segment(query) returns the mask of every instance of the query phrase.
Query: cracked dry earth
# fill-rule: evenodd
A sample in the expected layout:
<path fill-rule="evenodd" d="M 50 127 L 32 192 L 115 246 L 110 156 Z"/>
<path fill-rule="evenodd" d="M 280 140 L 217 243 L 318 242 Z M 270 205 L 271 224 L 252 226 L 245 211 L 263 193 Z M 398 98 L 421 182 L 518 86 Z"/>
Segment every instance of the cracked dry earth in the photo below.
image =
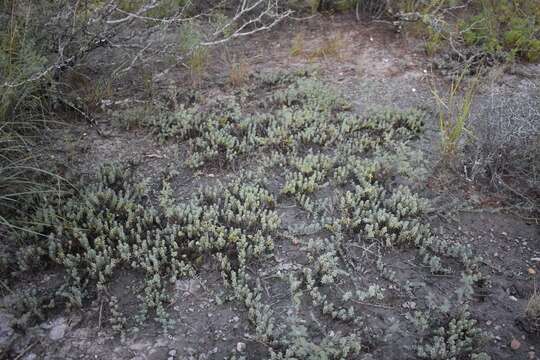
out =
<path fill-rule="evenodd" d="M 435 237 L 453 243 L 470 245 L 478 259 L 477 268 L 488 280 L 477 286 L 469 301 L 469 310 L 479 329 L 486 332 L 480 351 L 495 359 L 540 359 L 540 336 L 523 317 L 527 303 L 535 288 L 536 274 L 540 269 L 540 234 L 538 225 L 514 215 L 482 207 L 484 194 L 457 185 L 449 186 L 438 178 L 438 126 L 429 86 L 434 76 L 418 42 L 377 25 L 362 25 L 348 19 L 316 18 L 255 37 L 248 45 L 235 44 L 232 51 L 244 58 L 250 73 L 286 71 L 315 67 L 321 81 L 340 92 L 352 105 L 352 111 L 360 116 L 382 106 L 401 110 L 415 108 L 426 113 L 423 132 L 407 141 L 410 151 L 418 154 L 420 166 L 408 176 L 395 175 L 386 181 L 390 190 L 404 184 L 429 201 L 428 210 L 419 221 L 429 226 Z M 122 335 L 115 332 L 109 322 L 111 314 L 108 303 L 98 298 L 90 299 L 80 308 L 56 309 L 43 320 L 23 329 L 14 326 L 14 314 L 4 305 L 0 315 L 0 343 L 10 345 L 3 349 L 6 359 L 224 359 L 229 358 L 270 359 L 269 344 L 259 338 L 244 304 L 238 301 L 223 301 L 224 286 L 219 264 L 207 256 L 198 262 L 196 276 L 178 279 L 168 291 L 165 308 L 175 324 L 167 332 L 150 319 L 142 325 L 134 321 L 139 302 L 134 294 L 141 290 L 142 275 L 127 269 L 118 269 L 108 284 L 108 294 L 117 298 L 128 325 Z M 105 111 L 98 120 L 104 136 L 83 125 L 64 130 L 51 130 L 51 136 L 60 139 L 51 156 L 65 160 L 65 172 L 92 174 L 105 162 L 127 163 L 134 167 L 137 178 L 149 178 L 150 197 L 159 195 L 162 178 L 170 178 L 175 200 L 186 202 L 199 187 L 231 182 L 244 167 L 262 168 L 265 172 L 267 187 L 276 200 L 275 210 L 281 225 L 273 235 L 274 248 L 269 257 L 249 263 L 247 270 L 252 280 L 259 284 L 262 301 L 269 306 L 278 325 L 286 324 L 293 308 L 288 280 L 289 274 L 300 274 L 317 251 L 305 249 L 311 239 L 330 238 L 328 230 L 311 226 L 313 219 L 294 199 L 280 193 L 285 181 L 282 168 L 267 169 L 257 161 L 257 155 L 228 166 L 218 161 L 193 170 L 184 165 L 190 149 L 175 141 L 160 142 L 146 129 L 123 130 L 113 126 Z M 296 310 L 314 345 L 342 334 L 357 334 L 361 350 L 343 357 L 349 359 L 419 359 L 415 349 L 423 335 L 410 323 L 408 315 L 427 308 L 430 293 L 440 302 L 454 299 L 461 285 L 464 266 L 456 259 L 442 257 L 444 264 L 454 270 L 445 274 L 432 273 L 412 246 L 387 246 L 377 241 L 366 241 L 351 234 L 346 254 L 338 256 L 338 268 L 347 273 L 324 291 L 341 294 L 358 285 L 367 290 L 372 283 L 385 289 L 383 297 L 356 301 L 354 309 L 361 322 L 348 322 L 321 316 L 321 309 L 305 299 Z M 540 69 L 534 65 L 518 65 L 520 71 L 508 72 L 494 83 L 502 92 L 538 91 Z M 10 285 L 13 291 L 37 287 L 41 291 L 52 291 L 64 281 L 63 269 L 54 266 L 31 276 L 23 275 Z M 198 89 L 204 99 L 235 92 L 223 75 L 224 65 L 218 56 Z M 321 32 L 329 39 L 340 42 L 339 56 L 315 57 L 308 55 L 321 47 Z M 291 56 L 292 38 L 303 33 L 303 53 Z M 329 179 L 315 196 L 332 198 L 333 185 Z M 390 281 L 378 267 L 378 259 L 394 274 Z M 315 359 L 316 347 L 311 347 L 302 359 Z M 10 304 L 13 293 L 4 291 L 2 304 Z M 172 81 L 186 81 L 185 74 L 170 74 Z M 468 353 L 456 359 L 471 358 Z M 69 147 L 62 139 L 71 139 Z"/>

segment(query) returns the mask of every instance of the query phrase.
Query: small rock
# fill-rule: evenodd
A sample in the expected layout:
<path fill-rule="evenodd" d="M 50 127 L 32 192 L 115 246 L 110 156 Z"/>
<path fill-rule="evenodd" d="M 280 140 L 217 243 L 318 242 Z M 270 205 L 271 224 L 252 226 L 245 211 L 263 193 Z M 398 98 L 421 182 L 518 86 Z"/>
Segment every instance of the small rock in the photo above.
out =
<path fill-rule="evenodd" d="M 168 354 L 169 354 L 169 356 L 175 357 L 177 353 L 178 352 L 174 349 L 173 349 L 171 350 L 170 350 Z"/>
<path fill-rule="evenodd" d="M 528 268 L 528 273 L 531 275 L 535 275 L 536 273 L 535 269 L 531 268 Z"/>
<path fill-rule="evenodd" d="M 402 304 L 403 309 L 404 308 L 414 310 L 416 307 L 416 303 L 412 301 L 409 301 Z"/>
<path fill-rule="evenodd" d="M 236 346 L 236 350 L 241 353 L 245 352 L 246 348 L 246 344 L 242 342 L 238 342 Z"/>
<path fill-rule="evenodd" d="M 67 324 L 66 324 L 64 319 L 62 318 L 55 321 L 55 322 L 51 329 L 49 333 L 49 338 L 54 341 L 57 341 L 63 338 L 65 334 L 67 328 Z"/>
<path fill-rule="evenodd" d="M 514 338 L 511 342 L 510 346 L 512 350 L 518 350 L 521 346 L 521 342 L 519 340 L 515 339 Z"/>
<path fill-rule="evenodd" d="M 528 354 L 528 358 L 529 360 L 533 360 L 536 359 L 535 353 L 534 351 L 530 351 Z"/>

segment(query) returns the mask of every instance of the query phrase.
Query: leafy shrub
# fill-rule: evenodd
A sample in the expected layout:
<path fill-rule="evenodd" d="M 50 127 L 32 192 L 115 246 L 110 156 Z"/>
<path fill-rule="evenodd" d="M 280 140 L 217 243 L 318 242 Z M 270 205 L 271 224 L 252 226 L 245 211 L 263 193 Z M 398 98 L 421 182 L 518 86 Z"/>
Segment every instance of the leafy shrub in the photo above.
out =
<path fill-rule="evenodd" d="M 494 54 L 500 52 L 507 52 L 511 55 L 516 55 L 528 61 L 535 62 L 540 59 L 539 51 L 540 47 L 540 14 L 536 2 L 532 0 L 523 1 L 505 0 L 503 1 L 478 1 L 473 4 L 478 10 L 477 14 L 466 20 L 462 20 L 459 25 L 466 44 L 480 47 L 489 54 Z"/>

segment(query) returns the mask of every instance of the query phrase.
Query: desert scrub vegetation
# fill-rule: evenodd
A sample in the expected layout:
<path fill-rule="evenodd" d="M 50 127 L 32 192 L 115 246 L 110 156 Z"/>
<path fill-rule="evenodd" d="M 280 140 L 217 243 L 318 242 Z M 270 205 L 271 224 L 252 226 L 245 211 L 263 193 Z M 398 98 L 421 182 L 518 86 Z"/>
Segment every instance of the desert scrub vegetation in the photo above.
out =
<path fill-rule="evenodd" d="M 232 262 L 232 246 L 238 250 L 238 258 L 233 258 L 241 265 L 253 257 L 261 256 L 274 245 L 269 235 L 279 224 L 279 219 L 272 209 L 274 202 L 272 196 L 257 184 L 249 185 L 237 181 L 218 193 L 215 189 L 208 189 L 194 197 L 189 203 L 175 204 L 171 197 L 170 187 L 164 183 L 158 207 L 149 206 L 144 183 L 130 184 L 127 171 L 111 166 L 104 166 L 99 172 L 96 179 L 82 190 L 58 198 L 54 197 L 45 199 L 36 211 L 32 223 L 39 224 L 31 228 L 32 232 L 16 233 L 14 240 L 21 244 L 16 255 L 17 267 L 22 270 L 41 269 L 51 262 L 65 267 L 66 283 L 57 290 L 56 296 L 73 306 L 82 306 L 84 300 L 93 296 L 104 296 L 107 284 L 119 268 L 126 267 L 133 269 L 145 277 L 140 296 L 141 308 L 139 319 L 144 320 L 150 310 L 155 310 L 155 314 L 165 327 L 169 326 L 163 304 L 169 298 L 167 291 L 178 278 L 191 276 L 195 273 L 194 260 L 206 253 L 213 254 L 227 252 Z"/>
<path fill-rule="evenodd" d="M 481 80 L 480 76 L 497 76 L 495 71 L 491 72 L 487 69 L 481 69 L 479 75 L 472 77 L 466 77 L 468 70 L 466 69 L 451 81 L 448 89 L 442 89 L 432 86 L 432 93 L 437 105 L 441 143 L 442 164 L 462 176 L 467 181 L 476 185 L 483 191 L 487 193 L 497 194 L 504 205 L 537 218 L 538 204 L 534 200 L 538 195 L 536 190 L 538 183 L 538 150 L 540 115 L 538 111 L 540 95 L 534 84 L 531 88 L 523 93 L 496 92 L 490 83 Z M 487 89 L 487 93 L 481 94 L 480 89 Z"/>
<path fill-rule="evenodd" d="M 25 223 L 14 219 L 23 213 L 24 208 L 21 204 L 39 194 L 49 192 L 54 192 L 55 188 L 49 184 L 59 179 L 38 164 L 43 161 L 36 153 L 35 146 L 39 139 L 39 131 L 46 122 L 50 124 L 47 114 L 54 99 L 55 93 L 44 89 L 43 83 L 29 81 L 46 63 L 46 57 L 38 38 L 36 37 L 40 24 L 30 20 L 31 13 L 21 14 L 15 11 L 15 1 L 13 7 L 0 17 L 0 84 L 0 121 L 0 225 L 15 229 L 24 229 Z M 8 2 L 3 2 L 0 6 L 1 10 L 7 10 Z M 19 86 L 6 86 L 6 84 L 16 84 Z"/>
<path fill-rule="evenodd" d="M 461 311 L 454 317 L 450 317 L 446 324 L 435 329 L 425 342 L 418 345 L 417 350 L 417 356 L 422 359 L 438 360 L 447 359 L 457 359 L 466 356 L 471 359 L 482 360 L 491 359 L 486 353 L 474 352 L 479 347 L 481 342 L 485 340 L 487 336 L 478 328 L 476 320 L 470 318 L 470 312 L 466 309 Z M 434 320 L 423 319 L 427 322 Z"/>
<path fill-rule="evenodd" d="M 462 21 L 458 24 L 466 45 L 479 46 L 489 54 L 495 54 L 499 52 L 506 52 L 507 56 L 518 57 L 534 62 L 540 60 L 540 11 L 535 1 L 516 1 L 510 0 L 497 2 L 487 1 L 481 1 L 473 5 L 473 9 L 478 13 Z"/>
<path fill-rule="evenodd" d="M 422 114 L 416 111 L 404 112 L 381 111 L 369 116 L 366 120 L 359 118 L 350 111 L 351 105 L 335 91 L 315 76 L 303 72 L 293 75 L 286 75 L 274 79 L 274 75 L 262 75 L 252 88 L 243 89 L 237 96 L 225 96 L 211 99 L 204 104 L 196 104 L 190 107 L 180 106 L 174 111 L 155 111 L 143 120 L 143 124 L 154 130 L 161 140 L 175 139 L 182 142 L 186 140 L 191 153 L 186 163 L 192 167 L 199 167 L 209 161 L 222 160 L 229 164 L 240 156 L 257 150 L 284 151 L 288 153 L 294 153 L 313 146 L 329 147 L 337 143 L 340 138 L 345 137 L 356 143 L 365 142 L 366 147 L 375 148 L 386 140 L 417 133 L 422 125 Z M 241 106 L 250 100 L 247 94 L 262 90 L 266 91 L 255 103 L 255 110 L 247 113 Z M 384 138 L 375 138 L 370 142 L 367 137 L 369 132 L 384 134 Z M 208 112 L 202 113 L 203 108 Z"/>
<path fill-rule="evenodd" d="M 434 56 L 435 65 L 443 74 L 458 75 L 466 68 L 473 74 L 480 68 L 506 62 L 519 61 L 537 62 L 540 58 L 538 53 L 540 42 L 540 18 L 537 1 L 533 0 L 518 1 L 514 0 L 492 1 L 478 0 L 466 1 L 438 0 L 422 1 L 397 0 L 393 1 L 354 1 L 348 2 L 356 7 L 357 17 L 373 18 L 391 23 L 398 32 L 404 32 L 413 36 L 423 38 L 425 42 L 424 46 L 428 56 Z"/>
<path fill-rule="evenodd" d="M 456 309 L 470 301 L 475 288 L 486 281 L 478 268 L 479 260 L 469 247 L 438 236 L 423 218 L 430 204 L 407 186 L 395 184 L 396 176 L 413 176 L 419 166 L 408 143 L 422 133 L 425 114 L 417 110 L 376 110 L 361 116 L 354 113 L 344 96 L 314 74 L 303 72 L 259 75 L 251 86 L 264 96 L 250 98 L 248 90 L 235 95 L 167 110 L 150 111 L 143 124 L 156 132 L 156 137 L 192 148 L 185 166 L 199 166 L 226 159 L 235 175 L 211 186 L 204 186 L 186 199 L 178 200 L 173 174 L 163 178 L 157 196 L 144 181 L 135 181 L 129 167 L 105 164 L 95 176 L 83 179 L 81 184 L 59 195 L 45 195 L 34 200 L 31 232 L 13 233 L 10 240 L 19 244 L 6 262 L 14 277 L 58 266 L 66 279 L 49 292 L 25 294 L 17 300 L 19 314 L 29 323 L 57 307 L 83 307 L 97 298 L 112 329 L 125 336 L 138 324 L 154 319 L 168 332 L 174 330 L 174 315 L 170 305 L 174 300 L 174 285 L 181 279 L 200 276 L 203 265 L 211 261 L 221 273 L 222 284 L 211 290 L 219 304 L 234 303 L 244 316 L 250 328 L 247 338 L 260 345 L 269 359 L 351 359 L 369 349 L 383 329 L 373 321 L 372 309 L 386 309 L 410 327 L 400 308 L 391 300 L 397 296 L 417 303 L 418 318 L 432 307 L 431 294 L 415 294 L 415 284 L 398 276 L 385 256 L 396 252 L 411 251 L 425 275 L 461 274 L 462 284 L 454 287 Z M 412 332 L 417 354 L 435 354 L 433 359 L 481 353 L 480 335 L 471 317 L 450 309 L 437 322 L 433 316 L 425 327 Z M 122 299 L 110 293 L 111 281 L 127 270 L 141 280 L 136 288 L 128 289 L 137 302 L 136 316 L 128 316 L 122 306 Z M 306 223 L 288 226 L 281 211 L 292 198 L 295 211 L 305 214 Z M 297 246 L 290 250 L 300 254 L 283 272 L 278 258 L 287 241 Z M 209 111 L 201 117 L 198 105 Z M 365 248 L 377 256 L 365 257 Z M 368 276 L 368 267 L 376 271 Z"/>
<path fill-rule="evenodd" d="M 442 52 L 449 57 L 448 61 L 454 61 L 461 64 L 457 71 L 461 70 L 464 65 L 474 69 L 476 65 L 484 66 L 499 61 L 519 59 L 532 62 L 540 61 L 540 16 L 537 2 L 533 0 L 509 0 L 497 1 L 475 0 L 470 1 L 436 0 L 423 1 L 403 0 L 376 1 L 371 0 L 306 1 L 305 9 L 324 11 L 341 11 L 354 10 L 358 19 L 365 18 L 391 22 L 398 31 L 404 31 L 424 38 L 426 52 L 430 55 Z"/>
<path fill-rule="evenodd" d="M 63 311 L 99 307 L 98 328 L 117 333 L 124 340 L 154 320 L 168 335 L 185 325 L 176 312 L 185 311 L 186 303 L 178 301 L 180 283 L 216 275 L 204 290 L 215 307 L 228 306 L 242 323 L 241 338 L 258 349 L 254 357 L 277 359 L 353 359 L 402 337 L 410 346 L 402 349 L 407 355 L 429 359 L 488 359 L 482 350 L 487 338 L 469 307 L 476 301 L 475 292 L 489 285 L 489 279 L 480 271 L 482 262 L 465 237 L 459 241 L 432 227 L 427 215 L 433 212 L 430 201 L 419 195 L 412 179 L 422 176 L 424 163 L 411 143 L 423 134 L 426 113 L 417 109 L 375 109 L 359 115 L 346 97 L 315 71 L 248 73 L 242 61 L 230 61 L 227 95 L 206 96 L 196 91 L 167 85 L 170 94 L 160 97 L 158 79 L 176 66 L 186 68 L 194 82 L 203 77 L 214 46 L 272 28 L 291 14 L 281 1 L 226 1 L 208 11 L 201 1 L 137 1 L 97 2 L 44 2 L 28 13 L 25 2 L 6 2 L 8 31 L 2 38 L 3 87 L 5 96 L 1 142 L 2 146 L 0 176 L 4 176 L 1 199 L 14 207 L 1 209 L 0 218 L 27 231 L 9 231 L 1 257 L 2 287 L 11 294 L 4 303 L 17 314 L 17 328 L 22 331 Z M 61 112 L 76 113 L 95 127 L 91 112 L 114 104 L 114 90 L 133 74 L 144 74 L 147 98 L 127 103 L 128 110 L 112 109 L 114 121 L 126 128 L 143 127 L 163 143 L 176 144 L 181 162 L 169 163 L 165 174 L 143 180 L 133 164 L 106 164 L 84 176 L 76 175 L 54 187 L 39 185 L 61 180 L 27 162 L 32 147 L 28 135 Z M 441 122 L 447 150 L 464 162 L 467 172 L 485 180 L 497 172 L 507 175 L 505 165 L 488 162 L 500 152 L 485 149 L 470 141 L 467 123 L 471 103 L 465 104 L 456 120 L 450 112 Z M 113 69 L 105 68 L 92 98 L 81 98 L 68 76 L 92 66 L 92 56 L 115 56 L 118 46 L 126 51 Z M 343 2 L 339 5 L 378 18 L 384 15 L 414 17 L 420 2 Z M 54 30 L 35 41 L 30 20 L 41 8 L 65 35 L 56 39 Z M 340 38 L 328 38 L 314 57 L 338 57 Z M 447 2 L 422 2 L 421 10 L 430 13 L 447 9 Z M 310 2 L 311 11 L 327 9 L 327 2 Z M 196 190 L 194 185 L 205 175 L 214 180 Z M 128 278 L 136 279 L 118 294 L 118 283 Z M 140 38 L 122 38 L 128 30 L 140 30 Z M 488 154 L 484 163 L 466 157 L 473 154 Z M 170 43 L 153 42 L 165 34 L 175 39 Z M 178 174 L 194 175 L 188 184 L 180 181 Z M 242 345 L 230 354 L 233 359 L 246 350 Z M 303 54 L 300 37 L 293 52 Z M 532 302 L 526 315 L 535 317 Z M 519 165 L 530 174 L 531 168 L 524 162 Z M 39 176 L 28 179 L 27 170 Z M 494 183 L 508 176 L 492 177 Z"/>
<path fill-rule="evenodd" d="M 31 149 L 44 140 L 35 135 L 46 126 L 56 126 L 67 118 L 83 119 L 95 127 L 95 113 L 114 102 L 112 91 L 113 86 L 122 89 L 129 74 L 147 74 L 146 67 L 153 63 L 149 83 L 155 83 L 157 76 L 178 65 L 188 66 L 194 78 L 204 72 L 210 48 L 234 39 L 270 29 L 290 15 L 290 10 L 280 8 L 275 1 L 258 0 L 223 2 L 214 7 L 188 0 L 86 1 L 59 0 L 53 1 L 17 1 L 5 0 L 0 3 L 0 158 L 2 224 L 14 226 L 9 209 L 14 209 L 13 203 L 36 192 L 50 191 L 46 183 L 59 180 L 49 170 L 35 165 L 43 161 L 29 162 L 37 152 Z M 124 36 L 131 29 L 136 29 L 140 36 Z M 173 25 L 178 25 L 173 36 L 165 37 Z M 96 73 L 100 74 L 99 80 L 93 80 Z M 159 40 L 153 38 L 159 33 Z M 96 62 L 96 55 L 102 59 Z"/>
<path fill-rule="evenodd" d="M 529 93 L 521 94 L 501 94 L 490 96 L 490 100 L 478 109 L 478 113 L 470 127 L 471 133 L 463 144 L 462 151 L 458 156 L 458 160 L 462 164 L 465 178 L 478 184 L 486 191 L 502 194 L 512 206 L 531 214 L 538 214 L 539 209 L 537 203 L 539 174 L 539 150 L 540 98 L 538 91 L 534 90 Z"/>

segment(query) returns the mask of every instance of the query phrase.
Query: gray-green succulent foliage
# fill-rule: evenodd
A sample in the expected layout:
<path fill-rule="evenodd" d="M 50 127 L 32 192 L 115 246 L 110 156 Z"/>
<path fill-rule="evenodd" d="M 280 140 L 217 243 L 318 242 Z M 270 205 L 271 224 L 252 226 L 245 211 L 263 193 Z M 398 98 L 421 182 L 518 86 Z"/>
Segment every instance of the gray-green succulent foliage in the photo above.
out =
<path fill-rule="evenodd" d="M 255 171 L 241 171 L 232 179 L 213 187 L 205 187 L 185 201 L 176 198 L 173 184 L 163 180 L 159 196 L 152 196 L 146 183 L 135 183 L 128 170 L 109 165 L 102 167 L 94 180 L 60 197 L 47 197 L 40 200 L 32 220 L 33 232 L 19 233 L 16 240 L 23 244 L 17 255 L 19 269 L 26 270 L 56 264 L 64 270 L 66 281 L 57 291 L 57 296 L 79 307 L 88 299 L 107 295 L 107 287 L 121 269 L 132 271 L 143 279 L 139 290 L 140 320 L 153 316 L 167 329 L 173 324 L 167 310 L 172 288 L 179 279 L 193 276 L 199 272 L 201 260 L 213 259 L 219 268 L 226 291 L 223 300 L 235 302 L 242 305 L 258 342 L 267 345 L 270 359 L 346 359 L 363 351 L 368 336 L 365 306 L 385 306 L 386 293 L 411 294 L 411 284 L 400 282 L 398 274 L 384 260 L 383 253 L 395 248 L 414 250 L 419 261 L 435 274 L 454 271 L 445 261 L 446 257 L 458 260 L 463 270 L 463 285 L 456 293 L 457 302 L 465 305 L 473 293 L 473 287 L 482 277 L 478 270 L 478 260 L 469 248 L 436 236 L 423 217 L 429 204 L 408 187 L 394 183 L 396 175 L 407 176 L 412 169 L 408 143 L 422 131 L 424 114 L 416 110 L 402 111 L 384 110 L 358 115 L 347 100 L 326 83 L 307 73 L 260 75 L 250 89 L 236 95 L 212 99 L 203 104 L 182 105 L 171 111 L 161 111 L 146 118 L 143 123 L 155 130 L 161 140 L 179 142 L 190 151 L 185 165 L 196 168 L 221 159 L 228 165 L 249 162 Z M 423 337 L 416 349 L 417 356 L 435 359 L 458 358 L 463 354 L 474 354 L 480 335 L 468 313 L 459 314 L 436 328 L 421 310 L 410 316 L 419 332 L 430 334 L 430 339 Z M 286 273 L 276 277 L 289 288 L 288 313 L 286 320 L 271 307 L 260 278 L 248 269 L 254 266 L 264 268 L 275 263 L 275 243 L 295 235 L 312 234 L 310 239 L 299 239 L 302 258 Z M 278 210 L 282 200 L 292 199 L 298 209 L 306 213 L 312 224 L 285 230 Z M 369 263 L 381 276 L 377 283 L 366 282 L 361 275 L 365 265 L 354 250 L 362 247 L 376 254 Z M 113 329 L 123 332 L 127 325 L 117 298 L 108 297 Z M 339 325 L 333 331 L 305 325 L 314 319 L 325 319 Z M 278 186 L 270 186 L 268 176 L 277 170 Z M 263 94 L 255 99 L 249 93 Z"/>

